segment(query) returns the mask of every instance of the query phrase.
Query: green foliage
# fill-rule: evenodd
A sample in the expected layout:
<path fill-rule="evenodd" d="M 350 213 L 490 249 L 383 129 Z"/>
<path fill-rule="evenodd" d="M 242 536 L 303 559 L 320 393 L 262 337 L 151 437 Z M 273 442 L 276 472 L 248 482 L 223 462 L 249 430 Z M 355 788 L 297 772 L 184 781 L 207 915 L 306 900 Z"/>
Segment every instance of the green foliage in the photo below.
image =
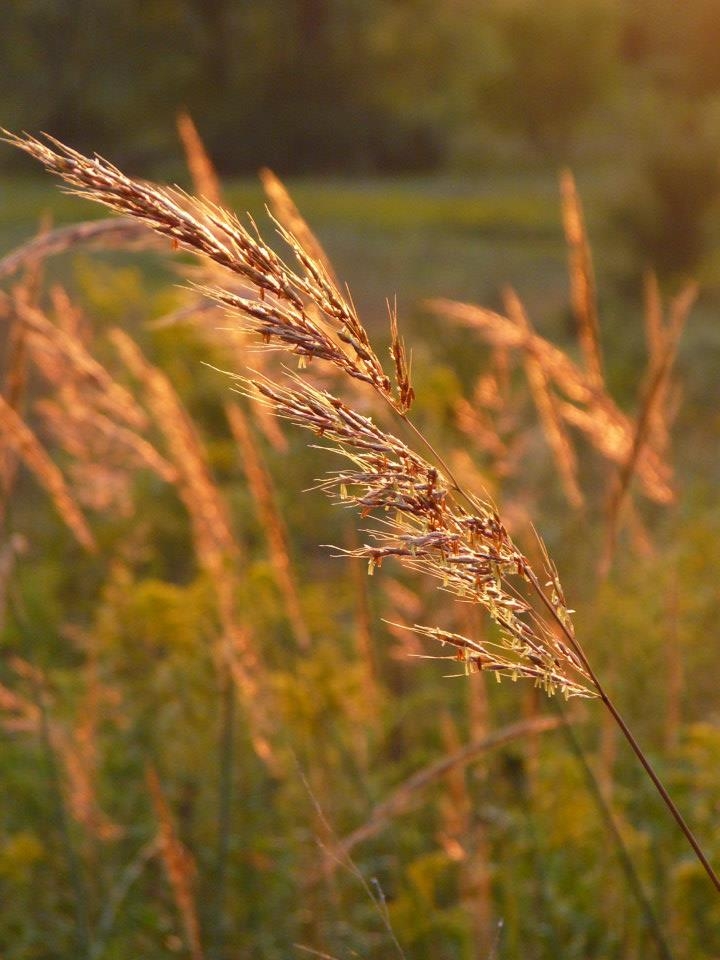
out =
<path fill-rule="evenodd" d="M 622 5 L 611 0 L 521 0 L 485 5 L 468 0 L 442 4 L 426 0 L 345 0 L 262 0 L 241 4 L 226 0 L 130 0 L 79 1 L 61 6 L 51 0 L 13 1 L 5 5 L 0 51 L 5 79 L 0 97 L 4 125 L 15 129 L 47 130 L 81 148 L 92 148 L 144 170 L 178 171 L 180 158 L 172 118 L 183 108 L 198 118 L 212 155 L 224 171 L 235 173 L 269 165 L 283 172 L 417 172 L 435 170 L 459 158 L 476 168 L 507 157 L 508 139 L 513 162 L 526 162 L 522 144 L 565 161 L 570 147 L 585 147 L 603 155 L 643 139 L 620 119 L 625 105 L 636 108 L 639 90 L 649 86 L 663 98 L 652 122 L 656 131 L 665 127 L 664 101 L 680 96 L 709 108 L 720 87 L 717 59 L 717 0 L 640 0 Z M 8 153 L 2 164 L 17 162 Z"/>
<path fill-rule="evenodd" d="M 541 6 L 520 0 L 506 5 L 495 13 L 494 22 L 500 54 L 492 72 L 480 77 L 478 87 L 482 104 L 497 125 L 522 131 L 533 147 L 565 155 L 579 123 L 591 109 L 596 107 L 608 89 L 613 69 L 618 23 L 614 5 L 604 0 L 593 0 L 580 5 L 572 0 L 551 0 Z"/>
<path fill-rule="evenodd" d="M 666 119 L 660 136 L 646 148 L 633 193 L 620 214 L 620 220 L 632 242 L 637 260 L 643 260 L 664 277 L 674 278 L 696 272 L 708 248 L 707 232 L 720 195 L 720 168 L 717 161 L 718 137 L 713 125 L 705 121 L 695 106 L 681 104 L 676 107 L 666 107 Z"/>

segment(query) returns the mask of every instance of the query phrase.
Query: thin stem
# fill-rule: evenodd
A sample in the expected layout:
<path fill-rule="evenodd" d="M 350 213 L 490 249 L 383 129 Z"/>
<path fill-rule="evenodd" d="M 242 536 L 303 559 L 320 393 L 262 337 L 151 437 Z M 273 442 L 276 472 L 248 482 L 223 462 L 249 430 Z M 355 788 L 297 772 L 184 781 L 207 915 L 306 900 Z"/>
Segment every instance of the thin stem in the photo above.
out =
<path fill-rule="evenodd" d="M 553 705 L 563 720 L 562 728 L 567 740 L 583 771 L 589 791 L 593 798 L 600 814 L 613 838 L 616 847 L 617 855 L 630 887 L 642 911 L 647 928 L 656 943 L 661 960 L 673 960 L 673 956 L 663 934 L 650 902 L 643 888 L 633 861 L 617 825 L 614 815 L 600 788 L 596 777 L 590 765 L 580 742 L 567 718 L 561 701 L 553 697 Z"/>
<path fill-rule="evenodd" d="M 227 887 L 228 862 L 230 847 L 235 741 L 236 687 L 229 670 L 226 667 L 223 682 L 219 752 L 218 830 L 215 879 L 215 924 L 216 946 L 219 951 L 223 949 L 226 934 L 227 918 L 225 906 Z"/>
<path fill-rule="evenodd" d="M 466 493 L 457 480 L 447 462 L 413 422 L 409 418 L 406 414 L 399 414 L 400 418 L 415 435 L 420 442 L 428 449 L 437 462 L 445 472 L 447 478 L 451 483 L 457 493 L 464 497 L 469 503 L 473 502 L 470 496 Z M 392 410 L 396 409 L 390 404 Z"/>
<path fill-rule="evenodd" d="M 92 942 L 89 917 L 87 892 L 81 872 L 79 860 L 72 840 L 70 826 L 65 804 L 60 773 L 58 769 L 52 739 L 45 695 L 39 683 L 36 690 L 40 718 L 41 738 L 46 756 L 46 762 L 51 783 L 57 825 L 60 836 L 69 874 L 73 895 L 77 944 L 81 955 L 92 958 Z"/>
<path fill-rule="evenodd" d="M 664 786 L 637 741 L 608 695 L 600 687 L 599 691 L 601 698 L 628 742 L 688 841 L 715 887 L 720 893 L 720 879 L 706 857 L 698 841 Z"/>
<path fill-rule="evenodd" d="M 149 861 L 158 853 L 159 845 L 157 837 L 145 843 L 133 860 L 128 864 L 119 876 L 117 881 L 110 893 L 97 925 L 96 936 L 91 953 L 93 960 L 98 960 L 105 952 L 108 945 L 107 941 L 113 930 L 121 905 L 128 894 L 133 884 L 138 880 Z"/>
<path fill-rule="evenodd" d="M 543 590 L 534 574 L 527 570 L 527 577 L 539 597 L 579 657 L 598 693 L 599 697 L 611 715 L 646 772 L 664 803 L 685 836 L 716 889 L 720 892 L 720 879 L 706 857 L 697 839 L 672 799 L 664 785 L 612 700 L 595 674 L 581 646 L 571 631 L 558 615 L 554 606 Z"/>
<path fill-rule="evenodd" d="M 40 729 L 40 738 L 44 751 L 57 827 L 73 894 L 73 907 L 75 918 L 75 932 L 79 955 L 92 960 L 93 948 L 89 910 L 88 891 L 82 874 L 80 862 L 74 844 L 63 791 L 63 785 L 53 742 L 45 689 L 41 680 L 36 680 L 33 685 L 39 713 Z M 15 622 L 24 641 L 29 641 L 29 628 L 26 621 L 21 596 L 16 598 L 11 590 L 9 594 L 9 606 Z"/>

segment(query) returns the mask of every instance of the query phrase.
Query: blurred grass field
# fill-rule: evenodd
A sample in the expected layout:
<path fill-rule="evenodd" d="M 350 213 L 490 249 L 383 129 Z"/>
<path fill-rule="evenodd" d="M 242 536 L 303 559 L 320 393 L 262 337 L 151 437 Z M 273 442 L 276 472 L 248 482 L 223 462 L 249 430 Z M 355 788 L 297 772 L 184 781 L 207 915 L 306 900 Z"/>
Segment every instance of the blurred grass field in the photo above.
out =
<path fill-rule="evenodd" d="M 311 651 L 296 655 L 265 551 L 261 528 L 222 416 L 227 383 L 201 362 L 213 356 L 185 327 L 155 328 L 152 322 L 177 305 L 179 277 L 171 262 L 156 254 L 81 250 L 48 262 L 43 283 L 62 282 L 82 306 L 99 340 L 108 326 L 118 323 L 140 340 L 171 378 L 203 434 L 218 487 L 233 508 L 236 532 L 250 555 L 236 588 L 241 608 L 262 638 L 268 681 L 281 706 L 279 737 L 310 784 L 311 798 L 298 773 L 279 781 L 254 756 L 243 714 L 237 729 L 234 824 L 228 866 L 232 908 L 227 941 L 240 944 L 238 956 L 285 959 L 295 936 L 343 956 L 386 957 L 387 947 L 372 906 L 350 875 L 314 886 L 318 862 L 313 797 L 341 834 L 350 832 L 404 779 L 471 735 L 477 721 L 470 685 L 438 676 L 437 664 L 400 658 L 385 634 L 388 597 L 380 574 L 361 601 L 349 568 L 317 543 L 349 543 L 348 516 L 308 490 L 319 474 L 316 453 L 291 437 L 290 455 L 267 452 L 301 579 L 301 602 L 314 636 Z M 210 940 L 224 940 L 214 927 L 218 693 L 206 641 L 214 634 L 210 583 L 198 570 L 178 497 L 145 478 L 136 483 L 141 525 L 130 517 L 101 517 L 96 528 L 103 551 L 124 559 L 111 570 L 75 553 L 68 564 L 68 538 L 38 488 L 25 484 L 10 519 L 29 536 L 33 553 L 18 576 L 30 630 L 12 624 L 8 643 L 45 666 L 55 685 L 58 716 L 68 724 L 81 713 L 92 666 L 81 647 L 58 637 L 68 624 L 81 623 L 96 640 L 107 683 L 121 688 L 126 716 L 103 727 L 102 801 L 129 830 L 113 848 L 73 828 L 87 869 L 100 862 L 103 876 L 90 907 L 100 917 L 104 897 L 149 833 L 142 764 L 155 758 L 184 836 L 200 867 L 200 915 Z M 597 585 L 595 563 L 600 535 L 584 514 L 570 511 L 530 410 L 516 489 L 543 532 L 593 654 L 604 670 L 619 669 L 614 692 L 654 755 L 662 757 L 684 804 L 707 836 L 713 815 L 717 667 L 712 637 L 720 521 L 715 482 L 720 473 L 719 333 L 711 242 L 701 270 L 704 294 L 691 318 L 681 351 L 674 446 L 680 496 L 678 508 L 645 511 L 657 552 L 641 560 L 623 552 L 608 583 Z M 539 332 L 577 357 L 556 169 L 527 167 L 491 171 L 484 178 L 295 179 L 286 184 L 301 211 L 318 234 L 372 333 L 385 337 L 387 298 L 397 297 L 403 332 L 412 348 L 418 414 L 440 444 L 463 445 L 453 421 L 452 403 L 470 391 L 488 356 L 480 340 L 429 315 L 422 302 L 437 295 L 498 308 L 505 284 L 518 289 Z M 507 925 L 499 956 L 552 958 L 609 956 L 644 960 L 649 944 L 635 906 L 612 923 L 627 893 L 620 878 L 607 889 L 608 839 L 565 744 L 553 733 L 536 746 L 511 748 L 467 776 L 467 785 L 438 783 L 415 809 L 356 853 L 362 876 L 379 876 L 390 900 L 393 924 L 413 959 L 478 957 L 471 920 L 475 897 L 454 840 L 477 858 L 484 829 L 495 908 Z M 12 738 L 5 764 L 13 797 L 6 810 L 11 842 L 0 844 L 0 881 L 21 890 L 20 909 L 6 913 L 39 959 L 49 931 L 73 941 L 67 870 L 44 825 L 54 822 L 42 752 Z M 621 408 L 634 412 L 645 353 L 641 296 L 644 263 L 630 255 L 612 215 L 622 180 L 606 166 L 577 175 L 595 260 L 608 383 Z M 707 893 L 625 755 L 616 764 L 621 826 L 658 911 L 668 896 L 688 960 L 704 938 Z M 0 257 L 50 222 L 59 225 L 103 216 L 99 207 L 62 194 L 49 180 L 7 179 L 0 186 Z M 178 950 L 172 904 L 156 869 L 143 876 L 105 938 L 106 956 L 126 960 L 128 948 Z M 677 582 L 684 663 L 692 688 L 683 693 L 683 724 L 674 754 L 663 753 L 671 623 L 666 601 Z M 531 690 L 491 683 L 488 706 L 496 727 L 539 708 Z M 367 604 L 382 690 L 377 711 L 368 692 L 364 655 L 358 655 L 356 623 L 361 603 Z M 244 179 L 226 185 L 227 206 L 249 212 L 268 236 L 260 184 Z M 38 876 L 48 863 L 63 880 L 42 885 L 42 918 L 24 918 Z M 590 455 L 581 462 L 583 481 L 599 501 L 604 474 Z M 586 713 L 578 727 L 589 751 L 597 750 L 597 719 Z M 457 819 L 457 790 L 471 812 Z M 9 957 L 24 956 L 20 939 Z M 120 780 L 132 788 L 115 795 Z"/>

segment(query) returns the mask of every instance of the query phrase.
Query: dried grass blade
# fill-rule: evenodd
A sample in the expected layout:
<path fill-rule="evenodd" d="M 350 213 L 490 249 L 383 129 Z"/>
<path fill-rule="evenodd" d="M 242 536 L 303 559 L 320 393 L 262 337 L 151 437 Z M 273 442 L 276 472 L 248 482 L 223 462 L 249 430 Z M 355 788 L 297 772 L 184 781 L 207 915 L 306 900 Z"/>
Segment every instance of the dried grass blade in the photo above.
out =
<path fill-rule="evenodd" d="M 9 447 L 16 452 L 49 495 L 63 520 L 80 544 L 88 551 L 94 553 L 97 548 L 94 538 L 82 513 L 76 504 L 59 469 L 52 460 L 30 428 L 4 398 L 0 395 L 0 433 Z"/>
<path fill-rule="evenodd" d="M 599 326 L 594 273 L 590 248 L 587 238 L 582 207 L 573 175 L 568 169 L 561 173 L 562 218 L 569 252 L 569 268 L 573 311 L 578 325 L 578 331 L 590 385 L 599 391 L 605 387 L 599 333 Z"/>
<path fill-rule="evenodd" d="M 0 260 L 0 280 L 13 275 L 21 269 L 35 264 L 45 259 L 65 253 L 79 246 L 96 244 L 105 247 L 120 247 L 127 249 L 134 247 L 155 247 L 159 245 L 156 235 L 146 226 L 133 219 L 127 218 L 113 218 L 96 221 L 84 222 L 48 231 L 20 246 Z"/>
<path fill-rule="evenodd" d="M 226 414 L 233 434 L 240 448 L 243 467 L 268 540 L 270 560 L 274 569 L 278 586 L 283 595 L 287 614 L 299 648 L 307 652 L 311 645 L 311 638 L 302 609 L 300 594 L 293 571 L 289 548 L 289 537 L 279 509 L 273 482 L 243 410 L 238 404 L 226 404 Z"/>
<path fill-rule="evenodd" d="M 508 315 L 518 327 L 527 333 L 524 361 L 527 377 L 547 440 L 553 452 L 556 464 L 567 498 L 571 505 L 577 508 L 583 505 L 584 500 L 578 481 L 576 455 L 565 429 L 544 368 L 532 346 L 534 340 L 533 331 L 529 318 L 519 298 L 513 290 L 509 289 L 505 293 L 505 304 Z"/>
<path fill-rule="evenodd" d="M 179 136 L 184 149 L 186 160 L 196 193 L 200 196 L 219 206 L 222 201 L 222 192 L 218 175 L 192 118 L 187 112 L 182 111 L 177 115 L 176 124 Z"/>
<path fill-rule="evenodd" d="M 147 767 L 146 776 L 149 791 L 159 829 L 159 853 L 163 863 L 183 927 L 187 944 L 193 960 L 203 960 L 204 956 L 201 944 L 201 935 L 193 884 L 197 872 L 194 859 L 178 837 L 169 806 L 162 789 L 159 777 L 154 767 Z"/>
<path fill-rule="evenodd" d="M 337 281 L 333 266 L 322 245 L 298 209 L 286 187 L 270 168 L 262 168 L 259 173 L 262 184 L 273 214 L 277 221 L 294 237 L 309 256 L 322 265 L 327 274 L 337 286 Z"/>

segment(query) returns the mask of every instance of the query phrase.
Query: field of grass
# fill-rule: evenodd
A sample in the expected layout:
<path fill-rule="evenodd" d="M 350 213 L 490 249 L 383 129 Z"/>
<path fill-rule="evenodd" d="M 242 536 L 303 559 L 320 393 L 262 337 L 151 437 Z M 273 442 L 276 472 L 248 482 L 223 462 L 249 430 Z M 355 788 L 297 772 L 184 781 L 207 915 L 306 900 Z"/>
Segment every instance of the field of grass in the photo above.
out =
<path fill-rule="evenodd" d="M 3 798 L 0 802 L 0 940 L 6 960 L 185 956 L 223 959 L 304 957 L 427 960 L 637 960 L 655 956 L 694 960 L 718 956 L 720 912 L 712 887 L 595 701 L 565 706 L 574 734 L 569 741 L 554 704 L 529 683 L 460 676 L 464 664 L 413 658 L 439 652 L 393 624 L 436 623 L 477 638 L 498 638 L 472 605 L 450 600 L 427 575 L 388 562 L 368 580 L 365 561 L 336 559 L 321 543 L 356 549 L 370 522 L 308 490 L 337 461 L 286 431 L 285 442 L 244 404 L 247 432 L 227 414 L 228 382 L 215 368 L 239 370 L 248 353 L 216 333 L 224 320 L 167 322 L 168 315 L 189 302 L 177 269 L 188 257 L 86 249 L 65 254 L 7 294 L 3 390 L 57 468 L 85 518 L 97 552 L 86 552 L 45 462 L 4 460 L 5 627 L 0 678 Z M 439 296 L 504 310 L 503 287 L 517 289 L 539 334 L 583 364 L 569 297 L 568 266 L 556 171 L 524 167 L 470 180 L 290 181 L 291 195 L 323 244 L 386 361 L 387 299 L 396 296 L 417 395 L 413 416 L 465 482 L 487 486 L 536 564 L 530 521 L 539 529 L 559 570 L 586 649 L 716 864 L 720 853 L 716 823 L 720 793 L 716 636 L 720 552 L 718 363 L 720 339 L 711 253 L 702 267 L 706 293 L 691 315 L 666 396 L 658 436 L 677 411 L 674 443 L 657 447 L 676 475 L 677 500 L 664 506 L 642 499 L 642 474 L 630 474 L 635 520 L 623 527 L 611 569 L 598 575 L 616 466 L 578 430 L 571 433 L 585 506 L 574 509 L 563 494 L 563 460 L 554 453 L 521 351 L 492 348 L 475 330 L 452 325 L 422 305 Z M 596 265 L 605 371 L 602 396 L 631 418 L 641 409 L 645 361 L 641 264 L 629 258 L 611 218 L 617 177 L 606 169 L 578 173 Z M 99 207 L 61 194 L 51 182 L 27 179 L 0 183 L 0 258 L 33 234 L 45 210 L 56 225 L 99 217 Z M 246 181 L 226 184 L 227 205 L 252 212 L 267 237 L 260 186 Z M 504 453 L 482 444 L 483 424 L 463 426 L 462 410 L 485 412 Z M 24 447 L 6 414 L 6 447 L 23 460 Z M 143 347 L 144 360 L 109 332 L 117 326 Z M 18 377 L 17 338 L 24 328 L 28 361 Z M 110 372 L 89 377 L 81 349 Z M 504 399 L 500 407 L 482 399 L 491 387 Z M 349 398 L 384 421 L 369 399 Z M 669 282 L 662 289 L 665 305 L 680 284 Z M 106 416 L 127 432 L 112 436 Z"/>

